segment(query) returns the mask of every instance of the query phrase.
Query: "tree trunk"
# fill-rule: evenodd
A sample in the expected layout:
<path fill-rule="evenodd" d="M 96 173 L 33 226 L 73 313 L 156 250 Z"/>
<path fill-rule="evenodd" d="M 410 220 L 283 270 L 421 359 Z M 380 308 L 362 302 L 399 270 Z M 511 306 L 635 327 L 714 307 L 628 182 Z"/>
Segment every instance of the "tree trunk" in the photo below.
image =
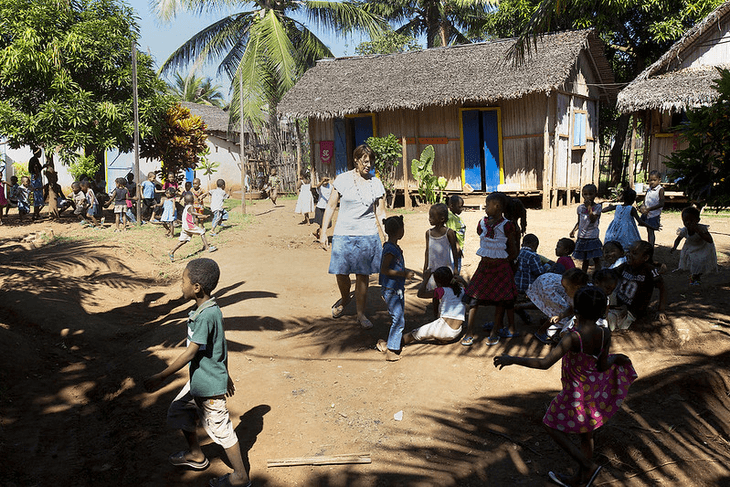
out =
<path fill-rule="evenodd" d="M 617 130 L 613 146 L 610 153 L 611 171 L 610 186 L 616 186 L 620 184 L 622 175 L 624 162 L 623 153 L 623 148 L 626 138 L 630 118 L 630 114 L 622 114 L 619 118 L 617 124 Z"/>

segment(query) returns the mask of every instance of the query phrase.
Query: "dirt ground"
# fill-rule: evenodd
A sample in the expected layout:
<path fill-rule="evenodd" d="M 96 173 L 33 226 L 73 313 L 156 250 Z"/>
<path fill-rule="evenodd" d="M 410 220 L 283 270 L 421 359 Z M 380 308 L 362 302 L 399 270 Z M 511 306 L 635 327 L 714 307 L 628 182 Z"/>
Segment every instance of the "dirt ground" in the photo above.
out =
<path fill-rule="evenodd" d="M 365 332 L 354 323 L 354 303 L 338 321 L 330 317 L 330 307 L 338 297 L 334 277 L 327 274 L 329 255 L 316 244 L 289 199 L 275 209 L 267 200 L 248 206 L 249 217 L 234 213 L 231 226 L 210 239 L 220 250 L 211 255 L 222 267 L 221 279 L 215 295 L 226 317 L 230 372 L 238 391 L 228 404 L 255 486 L 549 486 L 548 470 L 567 471 L 574 466 L 540 427 L 544 409 L 560 388 L 560 366 L 544 371 L 513 367 L 499 371 L 491 365 L 494 354 L 540 355 L 548 350 L 531 336 L 537 327 L 519 326 L 525 335 L 488 348 L 482 339 L 474 346 L 421 344 L 407 347 L 398 363 L 388 363 L 372 346 L 387 334 L 389 319 L 374 275 L 367 308 L 375 329 Z M 164 255 L 175 242 L 165 239 L 161 228 L 142 228 L 119 234 L 81 229 L 71 221 L 17 225 L 12 214 L 0 230 L 0 486 L 201 485 L 229 470 L 223 450 L 206 438 L 203 449 L 212 464 L 203 473 L 174 468 L 166 456 L 186 446 L 180 433 L 165 428 L 165 410 L 188 377 L 184 370 L 153 395 L 143 391 L 142 379 L 165 368 L 184 348 L 186 316 L 192 305 L 181 300 L 180 274 L 199 242 L 180 250 L 178 262 L 170 263 Z M 667 273 L 669 323 L 648 322 L 614 336 L 613 350 L 629 354 L 639 375 L 621 411 L 596 436 L 596 460 L 605 467 L 595 485 L 671 485 L 704 486 L 730 485 L 730 322 L 727 305 L 730 293 L 730 217 L 705 215 L 717 246 L 722 271 L 707 277 L 701 287 L 689 287 L 686 272 Z M 551 257 L 557 239 L 568 234 L 575 221 L 575 206 L 544 211 L 528 210 L 528 231 L 539 235 L 542 253 Z M 428 217 L 425 208 L 406 213 L 403 246 L 407 266 L 421 272 Z M 372 464 L 267 468 L 267 460 L 369 452 Z M 666 212 L 656 258 L 674 270 L 680 256 L 668 253 L 681 221 L 677 212 Z M 430 304 L 415 297 L 418 279 L 408 284 L 406 321 L 409 329 L 431 320 Z M 467 226 L 465 274 L 476 269 L 478 240 L 473 230 L 482 213 L 476 210 L 463 213 Z M 492 310 L 481 309 L 478 321 L 488 322 Z M 612 217 L 607 213 L 600 223 L 604 233 Z"/>

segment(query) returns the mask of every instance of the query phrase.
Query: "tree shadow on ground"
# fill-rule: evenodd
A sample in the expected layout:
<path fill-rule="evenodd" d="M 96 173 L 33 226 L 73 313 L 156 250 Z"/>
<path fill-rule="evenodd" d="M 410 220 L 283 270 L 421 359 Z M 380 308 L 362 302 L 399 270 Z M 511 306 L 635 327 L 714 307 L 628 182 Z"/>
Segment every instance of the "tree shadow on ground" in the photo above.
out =
<path fill-rule="evenodd" d="M 569 472 L 576 466 L 542 429 L 542 416 L 556 392 L 530 392 L 498 397 L 482 397 L 448 410 L 433 410 L 413 419 L 414 423 L 387 444 L 379 444 L 373 455 L 373 469 L 364 472 L 354 465 L 333 473 L 315 473 L 310 484 L 323 486 L 378 485 L 445 485 L 472 486 L 551 485 L 547 477 L 548 471 Z M 726 485 L 730 474 L 730 401 L 727 394 L 730 383 L 730 351 L 717 356 L 700 356 L 695 361 L 640 378 L 632 386 L 625 406 L 596 435 L 595 461 L 605 467 L 595 485 Z M 437 425 L 432 437 L 426 438 L 421 431 L 434 431 L 433 424 Z M 509 380 L 509 369 L 504 369 L 504 380 Z"/>

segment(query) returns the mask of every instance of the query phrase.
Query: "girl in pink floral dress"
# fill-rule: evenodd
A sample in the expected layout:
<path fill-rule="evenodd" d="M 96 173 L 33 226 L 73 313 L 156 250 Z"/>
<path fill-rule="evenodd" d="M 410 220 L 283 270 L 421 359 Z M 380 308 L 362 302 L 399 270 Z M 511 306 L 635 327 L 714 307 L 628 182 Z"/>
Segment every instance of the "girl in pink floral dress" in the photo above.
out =
<path fill-rule="evenodd" d="M 506 355 L 494 357 L 494 366 L 501 368 L 514 364 L 546 370 L 562 358 L 561 382 L 563 389 L 552 401 L 542 421 L 547 431 L 560 447 L 579 463 L 579 469 L 573 477 L 549 471 L 550 479 L 561 486 L 592 486 L 602 467 L 592 462 L 594 432 L 609 420 L 619 409 L 637 375 L 628 357 L 620 354 L 609 355 L 611 336 L 610 330 L 597 326 L 596 321 L 606 315 L 607 299 L 604 293 L 596 287 L 584 287 L 577 292 L 574 299 L 577 325 L 571 332 L 566 333 L 558 345 L 544 358 L 515 357 Z M 576 446 L 569 437 L 570 432 L 580 436 L 581 447 Z"/>

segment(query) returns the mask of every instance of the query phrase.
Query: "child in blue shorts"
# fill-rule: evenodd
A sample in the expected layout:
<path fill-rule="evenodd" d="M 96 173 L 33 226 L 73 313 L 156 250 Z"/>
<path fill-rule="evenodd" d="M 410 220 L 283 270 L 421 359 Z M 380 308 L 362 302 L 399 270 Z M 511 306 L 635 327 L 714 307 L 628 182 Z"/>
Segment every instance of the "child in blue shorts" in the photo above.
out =
<path fill-rule="evenodd" d="M 172 427 L 181 429 L 190 449 L 173 454 L 168 458 L 172 464 L 199 470 L 207 468 L 209 461 L 202 451 L 197 437 L 196 428 L 199 420 L 212 440 L 223 447 L 234 471 L 222 477 L 211 480 L 209 485 L 216 487 L 232 485 L 251 486 L 249 478 L 244 465 L 237 436 L 232 425 L 226 403 L 226 397 L 234 394 L 235 388 L 227 370 L 227 348 L 221 310 L 211 294 L 217 285 L 220 274 L 219 266 L 212 259 L 200 258 L 189 262 L 182 276 L 182 292 L 185 300 L 195 300 L 196 308 L 189 312 L 187 348 L 171 365 L 161 372 L 150 377 L 144 381 L 145 387 L 150 392 L 158 389 L 167 378 L 189 364 L 189 380 L 174 400 L 168 411 L 167 422 Z"/>

